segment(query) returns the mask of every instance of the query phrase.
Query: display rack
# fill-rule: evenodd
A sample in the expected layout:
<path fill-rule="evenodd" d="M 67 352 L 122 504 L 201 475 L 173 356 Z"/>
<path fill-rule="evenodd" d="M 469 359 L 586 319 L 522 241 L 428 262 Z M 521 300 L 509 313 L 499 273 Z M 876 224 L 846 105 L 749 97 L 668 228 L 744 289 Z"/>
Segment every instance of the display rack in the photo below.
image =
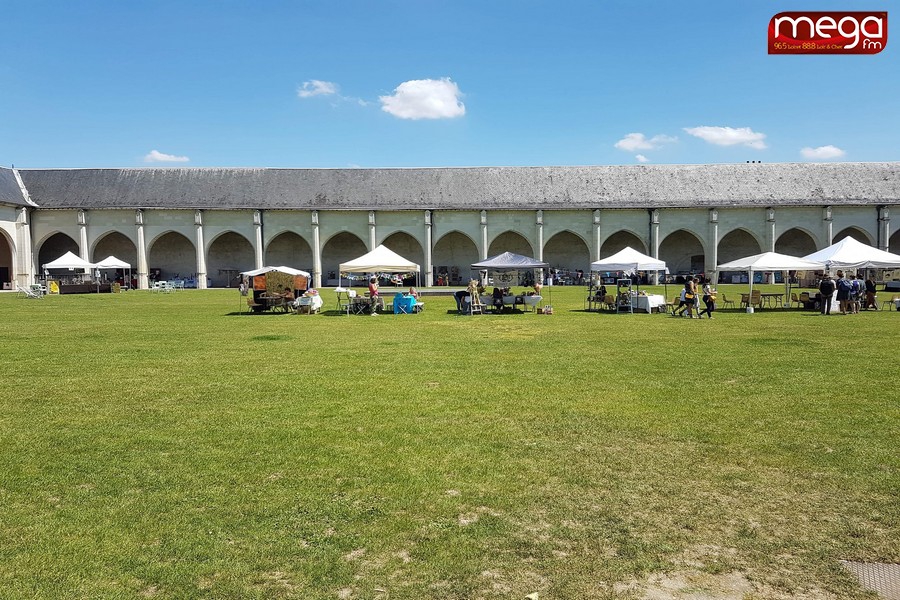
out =
<path fill-rule="evenodd" d="M 633 313 L 633 304 L 631 290 L 632 283 L 630 279 L 620 279 L 622 278 L 616 280 L 616 313 Z"/>

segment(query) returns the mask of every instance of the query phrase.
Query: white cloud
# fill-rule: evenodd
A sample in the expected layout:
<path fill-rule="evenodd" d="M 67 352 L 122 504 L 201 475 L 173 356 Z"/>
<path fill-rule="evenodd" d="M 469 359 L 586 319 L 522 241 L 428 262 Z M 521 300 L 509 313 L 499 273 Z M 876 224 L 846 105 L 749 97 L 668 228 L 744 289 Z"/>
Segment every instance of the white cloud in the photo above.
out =
<path fill-rule="evenodd" d="M 832 145 L 826 145 L 815 148 L 807 147 L 802 148 L 801 151 L 802 156 L 811 160 L 827 160 L 842 157 L 847 153 L 845 151 Z"/>
<path fill-rule="evenodd" d="M 743 145 L 755 149 L 764 149 L 767 147 L 764 141 L 766 134 L 755 132 L 748 127 L 740 128 L 709 126 L 699 126 L 701 127 L 684 128 L 684 131 L 693 136 L 701 138 L 709 143 L 722 146 Z"/>
<path fill-rule="evenodd" d="M 637 154 L 635 157 L 636 160 L 641 163 L 645 163 L 649 161 L 649 159 L 645 156 L 641 154 Z"/>
<path fill-rule="evenodd" d="M 176 156 L 162 153 L 154 149 L 144 157 L 144 161 L 149 163 L 162 162 L 188 162 L 191 160 L 186 156 Z"/>
<path fill-rule="evenodd" d="M 457 85 L 448 78 L 436 79 L 412 80 L 401 83 L 394 91 L 393 95 L 378 97 L 382 104 L 382 110 L 396 117 L 403 119 L 435 119 L 459 117 L 465 115 L 465 106 L 460 99 L 462 95 Z"/>
<path fill-rule="evenodd" d="M 663 144 L 677 141 L 677 138 L 664 135 L 656 135 L 648 140 L 643 133 L 629 133 L 622 139 L 617 142 L 614 146 L 619 149 L 629 152 L 633 152 L 637 150 L 651 150 L 660 148 Z"/>
<path fill-rule="evenodd" d="M 316 80 L 311 80 L 303 83 L 301 87 L 298 90 L 298 96 L 302 98 L 307 98 L 322 95 L 331 95 L 336 94 L 338 88 L 336 84 L 331 82 Z"/>

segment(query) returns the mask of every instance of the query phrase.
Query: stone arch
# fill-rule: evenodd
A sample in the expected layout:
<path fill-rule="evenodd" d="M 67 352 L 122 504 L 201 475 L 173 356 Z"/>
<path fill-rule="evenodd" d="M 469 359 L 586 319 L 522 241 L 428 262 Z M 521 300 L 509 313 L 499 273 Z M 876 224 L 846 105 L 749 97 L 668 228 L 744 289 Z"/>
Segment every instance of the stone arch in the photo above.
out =
<path fill-rule="evenodd" d="M 832 237 L 832 242 L 835 243 L 839 242 L 847 237 L 850 237 L 862 243 L 869 245 L 874 245 L 873 239 L 862 229 L 858 227 L 852 226 L 844 229 Z"/>
<path fill-rule="evenodd" d="M 761 242 L 749 231 L 743 228 L 739 228 L 731 231 L 722 237 L 718 244 L 718 249 L 717 256 L 719 264 L 729 262 L 741 258 L 761 253 Z"/>
<path fill-rule="evenodd" d="M 775 252 L 788 255 L 801 257 L 816 252 L 817 248 L 813 237 L 807 232 L 799 228 L 792 228 L 781 234 L 776 241 L 775 246 Z"/>
<path fill-rule="evenodd" d="M 406 232 L 399 231 L 391 234 L 385 238 L 382 244 L 399 255 L 423 267 L 425 262 L 424 251 L 418 240 Z"/>
<path fill-rule="evenodd" d="M 361 238 L 351 232 L 339 232 L 327 240 L 322 249 L 322 278 L 326 285 L 337 285 L 339 273 L 339 265 L 366 254 L 369 250 Z"/>
<path fill-rule="evenodd" d="M 290 231 L 286 231 L 277 235 L 267 244 L 264 257 L 264 266 L 286 266 L 303 270 L 312 273 L 313 269 L 313 254 L 311 246 L 302 236 Z"/>
<path fill-rule="evenodd" d="M 451 231 L 444 235 L 435 243 L 432 253 L 432 257 L 434 268 L 434 280 L 437 284 L 439 276 L 445 274 L 449 281 L 445 278 L 444 280 L 453 285 L 458 285 L 468 281 L 472 274 L 470 266 L 480 260 L 476 243 L 467 235 L 458 231 Z"/>
<path fill-rule="evenodd" d="M 174 231 L 170 231 L 157 236 L 148 247 L 148 257 L 149 279 L 154 280 L 167 280 L 177 276 L 186 277 L 196 274 L 197 266 L 197 258 L 195 246 L 187 237 Z"/>
<path fill-rule="evenodd" d="M 109 256 L 113 256 L 131 264 L 134 270 L 137 264 L 137 250 L 136 246 L 132 240 L 120 232 L 112 231 L 97 239 L 91 254 L 91 260 L 95 262 L 102 260 Z"/>
<path fill-rule="evenodd" d="M 487 255 L 489 257 L 506 252 L 510 252 L 530 257 L 534 257 L 534 250 L 532 246 L 522 234 L 514 231 L 505 231 L 496 236 L 490 244 Z"/>
<path fill-rule="evenodd" d="M 239 233 L 232 231 L 226 231 L 213 238 L 208 245 L 207 256 L 207 276 L 211 281 L 212 287 L 237 287 L 239 283 L 239 273 L 256 268 L 255 253 L 252 243 Z"/>
<path fill-rule="evenodd" d="M 543 251 L 543 261 L 548 263 L 551 268 L 571 271 L 580 270 L 586 272 L 590 272 L 590 248 L 581 237 L 569 231 L 563 231 L 554 235 L 545 243 Z"/>
<path fill-rule="evenodd" d="M 632 232 L 627 230 L 621 230 L 606 238 L 601 246 L 600 253 L 600 259 L 607 258 L 627 247 L 630 247 L 642 253 L 647 254 L 647 250 L 646 246 L 639 236 Z"/>
<path fill-rule="evenodd" d="M 14 246 L 6 231 L 0 229 L 0 260 L 0 287 L 6 288 L 7 283 L 10 289 L 16 289 L 13 283 L 15 275 L 15 271 L 14 267 L 15 261 Z"/>
<path fill-rule="evenodd" d="M 684 229 L 680 229 L 668 235 L 661 243 L 659 249 L 659 258 L 665 262 L 671 273 L 675 274 L 682 273 L 703 273 L 705 268 L 705 252 L 701 239 L 693 233 Z"/>
<path fill-rule="evenodd" d="M 70 251 L 76 255 L 80 256 L 78 243 L 72 238 L 66 234 L 61 232 L 57 232 L 48 236 L 40 245 L 38 253 L 38 268 L 42 269 L 44 264 L 55 260 Z"/>

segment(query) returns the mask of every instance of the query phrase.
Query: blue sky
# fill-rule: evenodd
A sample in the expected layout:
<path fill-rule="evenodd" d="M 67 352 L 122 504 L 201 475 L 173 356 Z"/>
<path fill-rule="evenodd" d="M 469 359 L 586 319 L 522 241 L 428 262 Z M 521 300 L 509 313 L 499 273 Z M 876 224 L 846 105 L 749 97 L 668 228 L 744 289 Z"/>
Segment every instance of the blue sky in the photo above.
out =
<path fill-rule="evenodd" d="M 125 2 L 10 0 L 3 4 L 4 22 L 0 42 L 0 165 L 24 168 L 113 167 L 288 167 L 307 168 L 564 165 L 764 162 L 900 160 L 900 65 L 897 39 L 878 55 L 769 56 L 766 52 L 766 26 L 774 13 L 791 10 L 885 10 L 895 19 L 890 2 L 770 1 L 466 1 L 188 1 Z"/>

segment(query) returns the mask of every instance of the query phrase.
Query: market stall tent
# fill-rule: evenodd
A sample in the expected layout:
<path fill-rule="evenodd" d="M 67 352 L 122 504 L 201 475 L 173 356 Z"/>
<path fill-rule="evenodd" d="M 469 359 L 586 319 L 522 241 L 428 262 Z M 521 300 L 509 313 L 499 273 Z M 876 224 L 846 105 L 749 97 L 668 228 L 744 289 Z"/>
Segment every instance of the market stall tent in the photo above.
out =
<path fill-rule="evenodd" d="M 372 273 L 381 271 L 390 272 L 420 272 L 420 266 L 406 259 L 383 245 L 380 245 L 373 250 L 353 260 L 339 264 L 340 272 L 363 273 Z"/>
<path fill-rule="evenodd" d="M 754 272 L 767 272 L 780 271 L 785 272 L 793 270 L 822 270 L 825 266 L 823 262 L 811 261 L 806 259 L 773 252 L 767 252 L 749 256 L 718 265 L 718 270 L 727 271 L 749 271 L 750 294 L 752 294 Z M 785 298 L 787 298 L 786 305 L 790 306 L 790 282 L 788 277 L 784 277 L 786 293 Z M 747 313 L 753 313 L 753 307 L 747 306 Z"/>
<path fill-rule="evenodd" d="M 627 247 L 607 258 L 590 263 L 592 271 L 609 272 L 624 272 L 630 275 L 638 271 L 668 271 L 665 261 L 663 261 L 641 253 L 631 247 Z"/>
<path fill-rule="evenodd" d="M 510 252 L 503 253 L 486 259 L 485 260 L 471 265 L 472 270 L 482 270 L 487 269 L 498 270 L 512 270 L 534 268 L 532 269 L 549 267 L 549 263 L 543 262 L 534 258 L 528 257 Z"/>
<path fill-rule="evenodd" d="M 420 271 L 420 265 L 406 259 L 383 245 L 380 245 L 373 250 L 353 260 L 339 264 L 339 273 L 374 273 L 379 272 L 402 273 L 416 273 L 418 286 L 418 275 Z"/>
<path fill-rule="evenodd" d="M 842 240 L 826 248 L 803 257 L 804 259 L 824 263 L 827 269 L 838 268 L 857 268 L 876 269 L 900 267 L 900 255 L 895 254 L 881 250 L 863 243 L 851 237 L 847 237 Z"/>
<path fill-rule="evenodd" d="M 130 288 L 131 276 L 131 264 L 119 259 L 111 255 L 96 263 L 96 269 L 122 269 L 124 276 L 124 271 L 128 270 L 128 276 L 125 280 Z"/>
<path fill-rule="evenodd" d="M 79 257 L 70 251 L 55 260 L 43 265 L 44 269 L 90 269 L 95 268 L 96 264 L 85 260 Z"/>

